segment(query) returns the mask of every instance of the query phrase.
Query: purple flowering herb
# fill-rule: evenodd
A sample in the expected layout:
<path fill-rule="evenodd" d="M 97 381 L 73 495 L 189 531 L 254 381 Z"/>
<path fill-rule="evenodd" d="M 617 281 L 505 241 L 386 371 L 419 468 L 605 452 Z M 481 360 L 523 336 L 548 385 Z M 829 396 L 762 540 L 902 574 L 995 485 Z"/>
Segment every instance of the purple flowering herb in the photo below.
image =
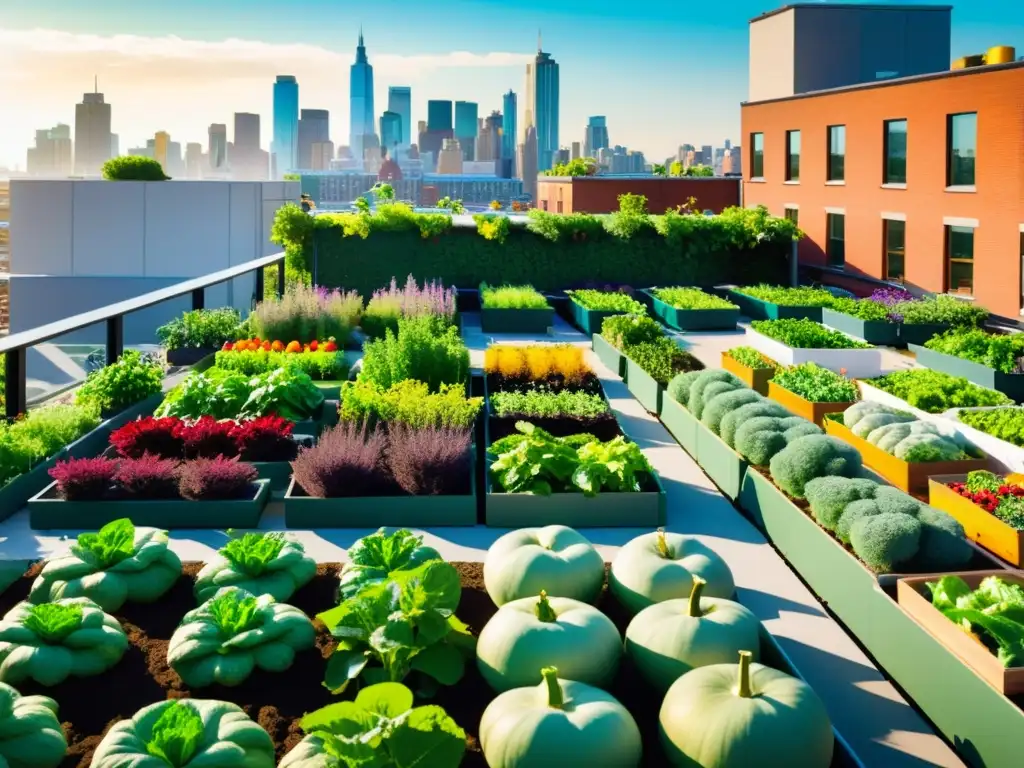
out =
<path fill-rule="evenodd" d="M 888 306 L 893 306 L 902 302 L 915 301 L 918 299 L 911 293 L 903 289 L 887 287 L 878 289 L 873 292 L 869 298 L 869 300 Z"/>
<path fill-rule="evenodd" d="M 409 275 L 404 286 L 400 289 L 394 277 L 387 288 L 375 290 L 370 301 L 378 311 L 386 307 L 393 308 L 395 314 L 399 314 L 403 317 L 414 317 L 426 315 L 444 316 L 450 319 L 454 318 L 456 310 L 456 294 L 454 288 L 445 288 L 440 280 L 425 282 L 421 288 L 413 276 Z"/>

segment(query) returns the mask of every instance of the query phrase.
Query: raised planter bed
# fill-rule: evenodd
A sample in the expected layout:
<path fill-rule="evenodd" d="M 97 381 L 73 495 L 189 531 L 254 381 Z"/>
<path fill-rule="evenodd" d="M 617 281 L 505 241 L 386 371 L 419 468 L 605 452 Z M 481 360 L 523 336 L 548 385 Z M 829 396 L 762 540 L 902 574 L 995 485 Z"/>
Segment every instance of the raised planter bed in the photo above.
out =
<path fill-rule="evenodd" d="M 1024 667 L 1005 667 L 991 651 L 932 605 L 930 591 L 926 583 L 936 580 L 935 576 L 901 578 L 897 584 L 897 597 L 899 605 L 942 646 L 952 653 L 997 691 L 1008 696 L 1024 693 Z M 1003 571 L 983 571 L 953 574 L 964 580 L 972 590 L 977 589 L 983 579 L 991 575 L 996 575 L 1008 582 L 1024 586 L 1024 577 Z"/>
<path fill-rule="evenodd" d="M 742 486 L 744 476 L 749 465 L 745 459 L 703 424 L 696 421 L 696 460 L 708 476 L 730 500 L 735 501 L 739 496 Z"/>
<path fill-rule="evenodd" d="M 976 504 L 947 487 L 948 483 L 966 481 L 966 474 L 934 475 L 928 480 L 929 504 L 947 513 L 960 522 L 964 529 L 966 536 L 997 556 L 1018 567 L 1022 566 L 1022 552 L 1024 552 L 1024 532 L 1016 529 Z"/>
<path fill-rule="evenodd" d="M 767 395 L 769 381 L 775 376 L 776 368 L 751 368 L 742 364 L 729 355 L 727 351 L 722 351 L 721 356 L 721 364 L 722 368 L 734 374 L 750 388 L 763 395 Z"/>
<path fill-rule="evenodd" d="M 822 318 L 822 308 L 810 306 L 795 306 L 781 305 L 770 302 L 763 301 L 735 290 L 729 290 L 727 298 L 738 306 L 743 315 L 751 319 L 809 319 L 820 322 Z"/>
<path fill-rule="evenodd" d="M 915 354 L 917 362 L 923 366 L 952 375 L 965 378 L 974 383 L 984 387 L 1002 392 L 1018 403 L 1024 403 L 1024 374 L 1006 374 L 984 365 L 943 353 L 915 344 L 908 344 L 909 350 Z"/>
<path fill-rule="evenodd" d="M 646 297 L 653 316 L 671 328 L 682 331 L 695 330 L 731 330 L 735 329 L 739 319 L 740 311 L 738 307 L 725 309 L 688 309 L 675 307 L 660 300 L 649 290 L 641 291 Z"/>
<path fill-rule="evenodd" d="M 855 403 L 851 402 L 812 402 L 770 381 L 768 385 L 768 397 L 779 403 L 795 416 L 801 417 L 822 427 L 826 414 L 841 413 Z"/>
<path fill-rule="evenodd" d="M 767 533 L 768 537 L 793 568 L 877 662 L 907 694 L 950 742 L 957 746 L 961 758 L 975 768 L 1018 765 L 1024 748 L 1024 713 L 1014 702 L 997 692 L 905 612 L 880 586 L 878 577 L 872 573 L 753 467 L 746 474 L 740 499 L 743 510 Z"/>
<path fill-rule="evenodd" d="M 181 499 L 136 501 L 132 500 L 64 501 L 57 497 L 56 483 L 52 483 L 28 501 L 30 527 L 35 530 L 64 529 L 97 529 L 119 518 L 130 518 L 136 526 L 147 526 L 165 529 L 217 528 L 256 528 L 271 493 L 269 481 L 257 480 L 253 485 L 251 498 L 200 502 Z"/>
<path fill-rule="evenodd" d="M 602 310 L 592 310 L 582 306 L 570 298 L 568 302 L 570 314 L 574 324 L 585 333 L 589 335 L 594 335 L 600 333 L 603 322 L 606 318 L 626 313 L 616 311 Z"/>
<path fill-rule="evenodd" d="M 750 345 L 766 356 L 785 366 L 792 366 L 810 362 L 838 373 L 842 371 L 851 378 L 873 378 L 881 375 L 882 353 L 877 348 L 859 349 L 807 349 L 791 347 L 761 334 L 751 328 L 747 332 L 747 339 Z"/>
<path fill-rule="evenodd" d="M 318 381 L 314 380 L 314 384 L 322 393 L 326 401 L 340 401 L 341 393 L 341 389 L 344 382 L 341 380 L 332 380 Z"/>
<path fill-rule="evenodd" d="M 927 492 L 930 477 L 938 475 L 963 474 L 989 467 L 989 461 L 987 457 L 948 462 L 907 462 L 892 455 L 856 435 L 841 422 L 833 419 L 825 419 L 825 427 L 826 433 L 842 440 L 856 448 L 861 455 L 865 465 L 898 488 L 910 494 L 923 494 Z"/>
<path fill-rule="evenodd" d="M 695 459 L 697 458 L 697 427 L 699 422 L 685 407 L 666 394 L 661 399 L 661 409 L 658 415 L 664 426 L 689 455 Z"/>
<path fill-rule="evenodd" d="M 900 328 L 899 324 L 882 321 L 869 321 L 827 308 L 822 308 L 821 321 L 823 325 L 860 339 L 874 345 L 887 346 L 899 346 L 900 342 L 899 333 Z"/>
<path fill-rule="evenodd" d="M 946 324 L 923 323 L 907 324 L 899 324 L 899 338 L 900 346 L 906 347 L 910 344 L 922 345 L 933 337 L 949 330 L 950 326 Z"/>
<path fill-rule="evenodd" d="M 484 333 L 491 333 L 546 334 L 550 333 L 554 323 L 554 309 L 549 307 L 544 309 L 526 309 L 484 308 L 480 309 L 481 328 Z"/>
<path fill-rule="evenodd" d="M 337 425 L 340 419 L 339 412 L 340 403 L 335 400 L 325 399 L 315 413 L 308 419 L 295 423 L 293 430 L 295 434 L 318 436 L 327 428 Z"/>
<path fill-rule="evenodd" d="M 212 348 L 178 348 L 180 349 L 166 350 L 166 360 L 169 366 L 193 366 L 209 356 L 214 355 L 219 350 Z"/>
<path fill-rule="evenodd" d="M 281 462 L 252 462 L 252 464 L 257 470 L 259 479 L 267 481 L 272 494 L 278 495 L 286 491 L 290 483 L 292 471 L 290 462 L 285 461 Z"/>
<path fill-rule="evenodd" d="M 869 382 L 860 380 L 856 382 L 860 393 L 860 399 L 875 402 L 909 413 L 922 420 L 948 424 L 949 419 L 941 414 L 931 414 L 916 408 L 912 406 L 905 401 L 888 392 L 873 386 Z"/>
<path fill-rule="evenodd" d="M 659 413 L 665 390 L 664 386 L 657 381 L 638 365 L 629 358 L 625 356 L 626 370 L 626 381 L 627 387 L 630 392 L 648 412 L 655 414 Z"/>
<path fill-rule="evenodd" d="M 592 347 L 594 352 L 603 365 L 625 381 L 626 375 L 626 366 L 625 357 L 618 349 L 614 347 L 598 333 L 594 333 L 592 337 Z"/>
<path fill-rule="evenodd" d="M 989 410 L 1005 406 L 954 409 L 943 413 L 944 420 L 951 420 L 958 432 L 988 454 L 990 458 L 1002 465 L 1003 470 L 1013 472 L 1024 472 L 1024 447 L 1018 446 L 975 428 L 961 421 L 959 417 L 961 413 L 966 411 Z"/>

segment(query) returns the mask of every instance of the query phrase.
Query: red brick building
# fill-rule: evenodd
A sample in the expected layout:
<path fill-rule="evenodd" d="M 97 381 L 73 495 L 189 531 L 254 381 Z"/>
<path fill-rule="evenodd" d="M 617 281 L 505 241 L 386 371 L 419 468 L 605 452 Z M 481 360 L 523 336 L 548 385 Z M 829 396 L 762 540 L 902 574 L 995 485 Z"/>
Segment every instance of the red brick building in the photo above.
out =
<path fill-rule="evenodd" d="M 647 196 L 648 211 L 659 214 L 683 204 L 691 197 L 696 199 L 695 211 L 710 210 L 718 214 L 727 207 L 740 205 L 741 178 L 737 177 L 596 176 L 582 177 L 554 177 L 540 176 L 538 180 L 535 208 L 556 213 L 585 213 L 598 214 L 609 213 L 619 210 L 618 196 L 627 193 Z"/>
<path fill-rule="evenodd" d="M 1006 63 L 951 70 L 745 103 L 742 107 L 745 205 L 765 205 L 773 214 L 794 217 L 807 236 L 799 248 L 801 263 L 826 266 L 827 281 L 842 284 L 844 274 L 891 280 L 934 293 L 947 292 L 977 301 L 997 315 L 1018 318 L 1024 306 L 1024 62 L 1014 61 L 1012 49 L 998 49 L 988 60 L 1010 60 Z"/>

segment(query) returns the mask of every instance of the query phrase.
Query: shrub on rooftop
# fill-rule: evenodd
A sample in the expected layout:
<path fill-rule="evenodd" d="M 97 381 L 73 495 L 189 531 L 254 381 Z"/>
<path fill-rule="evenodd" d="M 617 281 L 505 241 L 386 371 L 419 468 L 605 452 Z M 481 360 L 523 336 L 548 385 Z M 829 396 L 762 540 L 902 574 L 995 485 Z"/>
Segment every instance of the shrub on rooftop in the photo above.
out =
<path fill-rule="evenodd" d="M 104 179 L 112 181 L 162 181 L 171 179 L 165 173 L 162 165 L 156 159 L 135 155 L 112 158 L 104 163 L 101 170 Z"/>

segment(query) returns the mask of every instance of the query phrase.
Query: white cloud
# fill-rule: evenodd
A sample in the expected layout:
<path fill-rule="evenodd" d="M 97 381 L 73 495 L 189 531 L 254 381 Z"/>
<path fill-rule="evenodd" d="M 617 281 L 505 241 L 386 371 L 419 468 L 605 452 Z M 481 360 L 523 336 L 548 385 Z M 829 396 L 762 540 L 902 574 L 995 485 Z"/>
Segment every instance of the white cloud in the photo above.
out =
<path fill-rule="evenodd" d="M 348 74 L 355 50 L 335 51 L 312 45 L 276 43 L 231 38 L 212 42 L 179 38 L 126 35 L 103 36 L 44 29 L 16 30 L 0 28 L 0 97 L 4 106 L 0 129 L 0 165 L 24 165 L 25 152 L 36 130 L 61 122 L 73 124 L 74 107 L 96 76 L 107 101 L 113 104 L 113 130 L 120 134 L 122 152 L 160 130 L 168 130 L 175 140 L 205 142 L 207 125 L 213 121 L 231 124 L 233 112 L 259 112 L 262 116 L 263 144 L 270 142 L 271 85 L 278 74 L 295 75 L 299 81 L 301 106 L 330 109 L 334 140 L 346 141 L 348 117 Z M 428 55 L 375 54 L 371 48 L 378 113 L 383 112 L 388 84 L 406 84 L 414 87 L 414 120 L 424 118 L 427 98 L 461 98 L 481 101 L 481 113 L 500 106 L 500 94 L 511 86 L 518 91 L 529 54 L 505 52 L 475 53 L 460 51 Z"/>

